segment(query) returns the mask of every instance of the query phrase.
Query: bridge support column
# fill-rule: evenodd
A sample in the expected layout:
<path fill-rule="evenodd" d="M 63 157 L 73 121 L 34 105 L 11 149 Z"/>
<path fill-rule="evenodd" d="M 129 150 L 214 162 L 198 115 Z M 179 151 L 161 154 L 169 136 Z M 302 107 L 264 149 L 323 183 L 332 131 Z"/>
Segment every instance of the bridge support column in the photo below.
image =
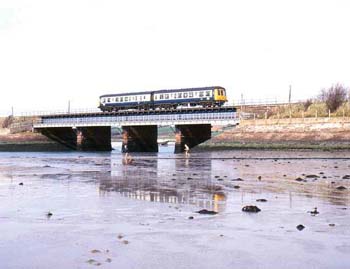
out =
<path fill-rule="evenodd" d="M 151 126 L 125 126 L 121 129 L 123 129 L 123 135 L 122 152 L 158 152 L 157 133 L 158 135 L 157 125 L 153 125 Z"/>
<path fill-rule="evenodd" d="M 77 150 L 86 151 L 111 151 L 112 147 L 111 146 L 111 127 L 108 127 L 104 126 L 102 127 L 80 127 L 76 129 L 76 138 Z"/>
<path fill-rule="evenodd" d="M 202 143 L 211 138 L 211 125 L 209 124 L 198 124 L 196 125 L 177 125 L 175 126 L 176 132 L 175 153 L 179 153 L 184 152 L 184 148 L 185 143 L 189 148 L 192 148 L 196 146 L 201 143 Z"/>
<path fill-rule="evenodd" d="M 42 128 L 38 129 L 42 134 L 55 141 L 67 147 L 68 149 L 86 151 L 111 151 L 111 127 L 80 127 L 76 128 L 66 127 L 52 127 L 50 128 Z"/>

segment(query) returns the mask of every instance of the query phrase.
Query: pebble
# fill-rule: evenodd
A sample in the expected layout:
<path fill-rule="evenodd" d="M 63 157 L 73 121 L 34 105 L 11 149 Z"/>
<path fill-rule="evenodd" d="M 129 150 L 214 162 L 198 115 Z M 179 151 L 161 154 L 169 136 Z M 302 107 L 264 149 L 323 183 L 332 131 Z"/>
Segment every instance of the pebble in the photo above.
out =
<path fill-rule="evenodd" d="M 306 227 L 304 225 L 300 224 L 297 226 L 295 227 L 300 231 L 301 231 Z"/>
<path fill-rule="evenodd" d="M 244 206 L 242 209 L 243 212 L 256 213 L 260 212 L 262 210 L 260 209 L 256 206 L 252 205 L 247 205 L 249 206 Z"/>
<path fill-rule="evenodd" d="M 340 190 L 346 190 L 347 188 L 343 186 L 339 186 L 335 189 Z"/>
<path fill-rule="evenodd" d="M 24 184 L 25 183 L 21 182 L 17 185 L 23 186 Z"/>
<path fill-rule="evenodd" d="M 196 211 L 196 213 L 203 214 L 213 215 L 218 214 L 218 212 L 205 209 L 201 209 L 203 210 Z"/>
<path fill-rule="evenodd" d="M 191 220 L 195 218 L 193 216 L 189 216 L 191 217 L 188 217 L 188 219 L 192 219 Z"/>

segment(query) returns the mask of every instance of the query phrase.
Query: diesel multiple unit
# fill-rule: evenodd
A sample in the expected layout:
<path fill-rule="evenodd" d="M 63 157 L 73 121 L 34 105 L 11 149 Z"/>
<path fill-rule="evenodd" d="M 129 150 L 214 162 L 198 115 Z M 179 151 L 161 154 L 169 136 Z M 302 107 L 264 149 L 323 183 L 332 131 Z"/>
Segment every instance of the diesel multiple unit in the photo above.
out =
<path fill-rule="evenodd" d="M 218 86 L 214 87 L 191 88 L 183 89 L 174 89 L 154 91 L 115 94 L 101 95 L 99 108 L 103 111 L 116 111 L 124 109 L 142 109 L 146 110 L 151 109 L 171 108 L 175 109 L 181 106 L 185 106 L 189 107 L 198 106 L 209 107 L 222 106 L 227 100 L 226 92 L 225 88 Z"/>

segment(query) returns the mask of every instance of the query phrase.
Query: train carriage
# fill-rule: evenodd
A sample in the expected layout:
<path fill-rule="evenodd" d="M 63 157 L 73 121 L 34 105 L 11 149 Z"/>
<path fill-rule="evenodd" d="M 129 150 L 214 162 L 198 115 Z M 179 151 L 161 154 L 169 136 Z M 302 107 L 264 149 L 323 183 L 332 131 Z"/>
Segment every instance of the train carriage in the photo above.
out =
<path fill-rule="evenodd" d="M 221 106 L 227 101 L 226 91 L 224 87 L 217 86 L 215 87 L 189 88 L 185 89 L 176 89 L 162 90 L 150 92 L 140 92 L 121 94 L 104 95 L 100 96 L 100 109 L 103 111 L 116 111 L 124 109 L 154 109 L 173 108 L 175 109 L 181 106 L 185 106 L 189 107 L 198 106 L 208 107 Z"/>

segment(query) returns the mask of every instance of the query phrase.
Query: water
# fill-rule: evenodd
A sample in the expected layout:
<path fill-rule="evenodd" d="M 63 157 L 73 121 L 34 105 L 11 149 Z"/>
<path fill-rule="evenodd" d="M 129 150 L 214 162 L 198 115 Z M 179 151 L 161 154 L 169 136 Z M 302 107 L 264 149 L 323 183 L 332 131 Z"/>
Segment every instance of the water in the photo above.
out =
<path fill-rule="evenodd" d="M 309 152 L 227 151 L 192 153 L 188 159 L 183 154 L 173 155 L 173 147 L 161 147 L 158 154 L 131 154 L 134 160 L 131 165 L 123 165 L 123 155 L 117 150 L 110 153 L 0 153 L 0 268 L 91 268 L 100 266 L 104 268 L 198 268 L 349 268 L 350 240 L 350 190 L 350 179 L 342 179 L 345 175 L 350 174 L 350 152 Z M 244 205 L 257 205 L 262 211 L 256 214 L 241 212 Z M 195 212 L 201 209 L 217 211 L 218 215 L 201 215 Z M 309 212 L 316 207 L 320 213 L 313 217 Z M 295 228 L 302 223 L 306 228 L 300 232 Z M 263 203 L 255 200 L 264 198 L 268 201 Z M 337 190 L 338 186 L 345 186 L 346 190 Z M 300 176 L 304 181 L 295 181 Z M 306 177 L 313 174 L 319 177 Z"/>

